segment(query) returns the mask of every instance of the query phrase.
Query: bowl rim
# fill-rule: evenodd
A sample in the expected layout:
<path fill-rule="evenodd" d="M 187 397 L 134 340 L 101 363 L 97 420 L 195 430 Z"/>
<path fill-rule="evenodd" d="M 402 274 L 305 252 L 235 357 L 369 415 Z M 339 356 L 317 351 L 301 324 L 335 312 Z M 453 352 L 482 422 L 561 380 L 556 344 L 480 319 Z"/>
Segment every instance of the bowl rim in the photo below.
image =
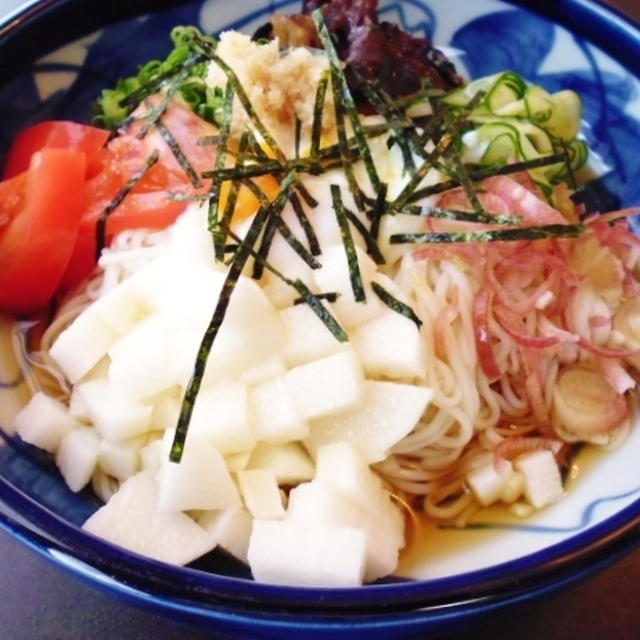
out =
<path fill-rule="evenodd" d="M 508 589 L 518 582 L 518 594 L 551 589 L 555 579 L 560 585 L 566 572 L 585 573 L 585 560 L 590 559 L 597 568 L 640 545 L 640 499 L 587 530 L 535 553 L 487 568 L 443 578 L 377 584 L 351 589 L 301 588 L 262 584 L 246 579 L 206 573 L 192 569 L 166 565 L 124 550 L 88 534 L 41 505 L 0 477 L 0 499 L 5 507 L 0 515 L 0 525 L 34 549 L 48 556 L 51 548 L 87 563 L 93 570 L 108 576 L 117 576 L 144 592 L 161 593 L 168 604 L 188 591 L 193 598 L 188 606 L 207 605 L 218 602 L 225 607 L 234 604 L 252 609 L 268 605 L 298 612 L 307 610 L 361 614 L 374 604 L 381 615 L 397 610 L 405 617 L 417 606 L 423 614 L 452 604 L 506 602 L 515 597 Z M 530 10 L 566 27 L 612 56 L 632 73 L 640 78 L 640 28 L 627 17 L 598 1 L 566 0 L 561 3 L 539 3 L 534 0 L 505 0 L 510 4 Z M 0 20 L 0 48 L 12 51 L 25 47 L 40 22 L 60 17 L 81 4 L 84 0 L 31 0 Z M 136 0 L 128 4 L 129 11 L 141 13 L 152 6 L 157 10 L 178 4 L 180 0 Z M 77 36 L 97 27 L 86 27 L 99 19 L 103 25 L 112 20 L 113 12 L 98 10 Z M 181 589 L 176 588 L 176 581 L 181 581 Z"/>

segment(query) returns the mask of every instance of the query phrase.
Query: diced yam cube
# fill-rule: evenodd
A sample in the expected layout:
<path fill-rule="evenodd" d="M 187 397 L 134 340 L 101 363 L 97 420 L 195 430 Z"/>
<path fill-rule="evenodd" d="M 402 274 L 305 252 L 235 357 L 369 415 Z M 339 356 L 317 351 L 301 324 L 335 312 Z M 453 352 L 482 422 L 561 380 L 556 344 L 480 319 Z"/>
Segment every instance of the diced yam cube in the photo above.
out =
<path fill-rule="evenodd" d="M 390 574 L 397 568 L 399 550 L 403 543 L 403 519 L 397 508 L 393 507 L 393 517 L 389 519 L 385 518 L 381 511 L 348 495 L 337 487 L 317 479 L 311 482 L 301 484 L 290 492 L 287 519 L 327 525 L 349 527 L 362 530 L 366 535 L 367 562 L 364 577 L 367 582 Z"/>
<path fill-rule="evenodd" d="M 290 370 L 285 377 L 299 414 L 304 418 L 317 418 L 339 412 L 356 406 L 361 400 L 363 393 L 363 384 L 364 378 L 360 362 L 352 350 L 347 350 Z"/>
<path fill-rule="evenodd" d="M 425 379 L 427 367 L 426 351 L 418 328 L 414 322 L 393 310 L 386 309 L 381 315 L 359 326 L 350 336 L 351 341 L 362 362 L 365 373 L 368 377 L 382 377 L 394 379 Z"/>
<path fill-rule="evenodd" d="M 92 311 L 110 328 L 119 335 L 123 335 L 129 332 L 138 324 L 151 315 L 157 306 L 158 284 L 166 282 L 166 276 L 171 271 L 167 260 L 160 259 L 153 261 L 137 271 L 110 290 L 99 297 L 91 306 Z"/>
<path fill-rule="evenodd" d="M 77 386 L 77 391 L 81 396 L 92 424 L 103 438 L 114 441 L 127 439 L 146 432 L 150 427 L 152 411 L 151 407 L 129 397 L 124 391 L 109 380 L 93 380 Z"/>
<path fill-rule="evenodd" d="M 152 316 L 140 324 L 115 344 L 109 351 L 111 362 L 109 369 L 109 378 L 121 388 L 126 390 L 129 397 L 142 400 L 165 390 L 175 384 L 175 378 L 168 352 L 168 344 L 171 327 L 158 316 Z"/>
<path fill-rule="evenodd" d="M 297 277 L 311 290 L 315 290 L 315 271 L 303 262 L 300 257 L 280 234 L 276 234 L 273 239 L 269 251 L 269 264 L 282 273 L 287 274 L 295 273 Z M 263 275 L 262 288 L 276 308 L 290 307 L 299 296 L 299 292 L 267 269 Z"/>
<path fill-rule="evenodd" d="M 338 488 L 357 500 L 382 514 L 384 519 L 392 521 L 398 518 L 400 512 L 391 501 L 389 493 L 383 487 L 381 478 L 372 471 L 360 453 L 350 442 L 340 442 L 324 445 L 318 448 L 316 459 L 316 479 L 320 480 Z M 398 541 L 398 546 L 402 546 L 402 541 Z"/>
<path fill-rule="evenodd" d="M 297 304 L 281 310 L 280 314 L 285 330 L 285 342 L 283 352 L 284 357 L 288 365 L 292 367 L 307 363 L 333 354 L 345 349 L 347 345 L 338 341 L 308 304 Z M 329 304 L 324 303 L 329 312 L 336 317 Z"/>
<path fill-rule="evenodd" d="M 119 339 L 120 335 L 111 328 L 88 307 L 59 335 L 51 347 L 49 352 L 54 361 L 58 364 L 69 381 L 75 384 L 101 360 L 115 342 Z"/>
<path fill-rule="evenodd" d="M 141 470 L 145 470 L 155 472 L 160 469 L 165 450 L 161 436 L 156 439 L 151 441 L 140 449 L 140 464 Z"/>
<path fill-rule="evenodd" d="M 425 387 L 391 382 L 382 382 L 365 380 L 363 399 L 355 408 L 329 416 L 313 420 L 309 437 L 303 442 L 313 454 L 321 445 L 335 442 L 348 441 L 357 448 L 367 463 L 378 462 L 386 458 L 391 448 L 414 429 L 432 397 L 433 393 L 431 389 Z"/>
<path fill-rule="evenodd" d="M 264 383 L 284 375 L 287 371 L 284 360 L 280 354 L 276 354 L 262 361 L 242 372 L 239 377 L 239 380 L 248 386 L 252 386 Z"/>
<path fill-rule="evenodd" d="M 214 446 L 223 454 L 236 453 L 250 450 L 254 446 L 256 439 L 249 417 L 247 391 L 246 386 L 238 382 L 230 382 L 200 390 L 196 399 L 189 427 L 189 433 L 204 439 Z"/>
<path fill-rule="evenodd" d="M 249 564 L 247 555 L 253 520 L 249 512 L 242 508 L 231 508 L 226 510 L 206 511 L 198 518 L 198 524 L 204 528 L 218 545 L 240 561 Z"/>
<path fill-rule="evenodd" d="M 14 424 L 16 431 L 24 441 L 52 453 L 56 451 L 63 437 L 71 430 L 81 425 L 71 416 L 66 406 L 61 402 L 41 392 L 36 392 L 29 401 L 15 417 Z"/>
<path fill-rule="evenodd" d="M 156 431 L 165 431 L 176 427 L 180 411 L 182 399 L 170 394 L 162 394 L 152 405 L 151 428 Z"/>
<path fill-rule="evenodd" d="M 508 504 L 513 503 L 523 494 L 525 485 L 524 478 L 521 472 L 514 470 L 506 482 L 501 492 L 500 497 L 501 500 Z"/>
<path fill-rule="evenodd" d="M 248 397 L 256 438 L 263 441 L 280 443 L 304 439 L 309 433 L 309 425 L 300 415 L 294 403 L 292 392 L 284 377 L 280 377 L 255 386 L 249 389 Z"/>
<path fill-rule="evenodd" d="M 225 455 L 225 459 L 227 466 L 228 470 L 233 474 L 246 469 L 249 460 L 251 456 L 252 451 L 244 451 L 240 453 L 230 454 Z"/>
<path fill-rule="evenodd" d="M 510 462 L 505 461 L 502 469 L 498 470 L 493 462 L 484 465 L 470 471 L 466 476 L 466 480 L 467 484 L 479 502 L 484 506 L 488 506 L 500 499 L 509 479 L 513 473 L 513 468 Z"/>
<path fill-rule="evenodd" d="M 257 581 L 275 584 L 321 587 L 352 587 L 362 585 L 366 558 L 366 535 L 361 529 L 287 520 L 280 521 L 254 520 L 247 556 L 252 573 Z"/>
<path fill-rule="evenodd" d="M 285 513 L 278 485 L 273 471 L 265 469 L 243 470 L 238 473 L 239 484 L 246 507 L 254 518 L 272 520 L 283 518 Z"/>
<path fill-rule="evenodd" d="M 347 259 L 343 245 L 336 245 L 323 250 L 322 260 L 322 268 L 315 271 L 314 275 L 319 291 L 324 293 L 335 292 L 339 294 L 338 298 L 332 305 L 341 324 L 348 330 L 379 315 L 386 308 L 379 298 L 372 290 L 369 284 L 375 275 L 377 267 L 371 258 L 361 248 L 355 247 L 362 281 L 364 285 L 366 300 L 358 302 L 354 298 Z"/>
<path fill-rule="evenodd" d="M 86 486 L 92 477 L 97 461 L 100 440 L 95 430 L 90 427 L 79 427 L 68 432 L 61 441 L 56 454 L 56 463 L 67 484 L 72 491 L 77 492 Z"/>
<path fill-rule="evenodd" d="M 525 497 L 535 508 L 539 509 L 561 499 L 564 493 L 560 472 L 552 452 L 547 450 L 541 450 L 524 454 L 514 461 L 515 468 L 523 474 L 525 483 L 524 490 Z"/>
<path fill-rule="evenodd" d="M 140 470 L 140 451 L 143 441 L 139 437 L 129 441 L 112 442 L 107 440 L 101 440 L 98 451 L 98 463 L 101 469 L 108 475 L 123 481 L 135 474 Z"/>
<path fill-rule="evenodd" d="M 315 465 L 305 450 L 297 443 L 291 442 L 283 444 L 277 444 L 259 443 L 252 452 L 247 463 L 247 469 L 270 469 L 275 475 L 278 485 L 295 485 L 300 482 L 312 479 L 315 473 Z"/>
<path fill-rule="evenodd" d="M 188 433 L 180 462 L 169 461 L 169 452 L 175 433 L 170 429 L 165 435 L 163 443 L 164 448 L 161 466 L 158 505 L 162 511 L 176 511 L 225 509 L 241 505 L 240 497 L 221 453 L 206 440 L 193 433 Z"/>
<path fill-rule="evenodd" d="M 83 529 L 114 544 L 163 562 L 179 565 L 184 565 L 205 554 L 213 548 L 211 537 L 205 530 L 185 514 L 178 512 L 166 512 L 158 509 L 158 486 L 153 474 L 147 471 L 142 471 L 124 482 L 106 505 L 93 514 L 83 525 Z"/>

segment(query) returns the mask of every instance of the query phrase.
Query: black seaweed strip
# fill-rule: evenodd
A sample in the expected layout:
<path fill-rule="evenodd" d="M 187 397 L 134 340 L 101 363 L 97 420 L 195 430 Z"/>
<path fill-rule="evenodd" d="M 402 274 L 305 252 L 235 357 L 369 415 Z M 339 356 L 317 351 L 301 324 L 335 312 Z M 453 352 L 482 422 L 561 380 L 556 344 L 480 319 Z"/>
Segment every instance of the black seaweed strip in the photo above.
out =
<path fill-rule="evenodd" d="M 103 211 L 96 225 L 96 260 L 98 260 L 101 252 L 105 245 L 106 239 L 106 224 L 109 217 L 113 212 L 123 201 L 129 193 L 136 185 L 153 165 L 158 161 L 159 153 L 155 149 L 145 161 L 142 167 L 136 172 L 132 176 L 109 204 Z"/>
<path fill-rule="evenodd" d="M 204 186 L 200 178 L 175 139 L 165 124 L 164 124 L 160 118 L 156 123 L 156 127 L 164 140 L 171 150 L 174 156 L 189 179 L 191 183 L 196 189 Z"/>
<path fill-rule="evenodd" d="M 421 328 L 422 322 L 410 306 L 402 302 L 396 298 L 381 285 L 373 280 L 371 284 L 372 289 L 383 303 L 391 309 L 415 323 L 418 328 Z"/>
<path fill-rule="evenodd" d="M 332 184 L 330 188 L 332 197 L 334 211 L 339 226 L 348 264 L 350 281 L 355 301 L 361 302 L 366 300 L 366 296 L 362 281 L 355 245 L 350 230 L 348 217 L 342 201 L 340 189 L 338 185 Z"/>
<path fill-rule="evenodd" d="M 293 209 L 304 232 L 312 255 L 317 256 L 321 254 L 321 248 L 317 236 L 309 219 L 296 192 L 292 191 L 290 195 L 290 200 Z"/>
<path fill-rule="evenodd" d="M 329 70 L 324 70 L 321 76 L 317 86 L 314 104 L 310 151 L 310 157 L 317 157 L 320 147 L 320 142 L 322 130 L 322 119 L 323 115 L 325 98 L 329 79 Z"/>
<path fill-rule="evenodd" d="M 399 234 L 391 235 L 389 240 L 391 244 L 420 244 L 470 242 L 515 241 L 545 239 L 555 237 L 576 237 L 584 231 L 584 224 L 556 224 L 541 226 L 510 229 L 500 229 L 480 232 L 434 233 Z"/>

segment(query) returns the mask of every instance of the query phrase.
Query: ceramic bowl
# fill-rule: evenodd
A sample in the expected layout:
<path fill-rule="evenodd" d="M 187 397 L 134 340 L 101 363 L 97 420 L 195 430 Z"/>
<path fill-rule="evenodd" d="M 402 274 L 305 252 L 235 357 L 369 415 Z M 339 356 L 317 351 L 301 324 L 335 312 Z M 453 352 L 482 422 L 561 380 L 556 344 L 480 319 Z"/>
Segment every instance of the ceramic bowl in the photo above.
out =
<path fill-rule="evenodd" d="M 7 441 L 0 449 L 0 525 L 34 549 L 102 589 L 159 612 L 204 628 L 213 625 L 220 636 L 281 637 L 303 633 L 311 639 L 365 633 L 371 638 L 390 638 L 457 630 L 494 615 L 512 605 L 548 593 L 614 560 L 638 543 L 640 520 L 640 476 L 637 472 L 640 430 L 634 429 L 625 445 L 614 451 L 577 457 L 566 499 L 527 520 L 515 520 L 488 511 L 466 529 L 428 528 L 424 544 L 412 546 L 403 556 L 396 576 L 358 589 L 321 589 L 285 587 L 254 583 L 246 570 L 215 553 L 189 567 L 168 566 L 115 547 L 83 532 L 79 526 L 100 504 L 90 492 L 70 493 L 48 458 L 11 436 L 10 424 L 20 384 L 6 344 L 0 340 L 0 424 Z M 583 97 L 584 135 L 598 161 L 598 192 L 608 208 L 640 204 L 640 33 L 635 26 L 600 5 L 586 0 L 567 0 L 562 3 L 513 3 L 491 0 L 452 4 L 450 0 L 399 0 L 380 3 L 383 17 L 444 47 L 464 74 L 472 78 L 510 69 L 551 91 L 573 88 Z M 0 159 L 16 132 L 28 125 L 51 117 L 89 122 L 92 104 L 102 88 L 133 72 L 141 62 L 167 54 L 169 29 L 176 24 L 193 24 L 212 34 L 230 28 L 253 32 L 273 10 L 294 11 L 299 2 L 219 1 L 169 2 L 90 3 L 82 0 L 43 0 L 15 12 L 0 25 L 0 57 L 16 63 L 0 67 Z"/>

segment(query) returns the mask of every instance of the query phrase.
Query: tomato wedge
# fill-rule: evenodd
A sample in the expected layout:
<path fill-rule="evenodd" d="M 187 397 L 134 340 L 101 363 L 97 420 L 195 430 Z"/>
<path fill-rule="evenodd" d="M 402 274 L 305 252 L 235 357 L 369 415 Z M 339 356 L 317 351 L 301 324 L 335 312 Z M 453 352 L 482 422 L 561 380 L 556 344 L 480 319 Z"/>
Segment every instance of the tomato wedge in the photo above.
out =
<path fill-rule="evenodd" d="M 47 148 L 56 148 L 60 149 L 69 148 L 83 151 L 86 155 L 86 173 L 88 178 L 97 174 L 102 168 L 103 159 L 101 151 L 110 136 L 109 131 L 90 126 L 68 121 L 45 121 L 26 128 L 17 135 L 8 153 L 5 165 L 3 177 L 8 178 L 15 176 L 25 171 L 29 168 L 32 155 L 38 151 Z"/>
<path fill-rule="evenodd" d="M 44 307 L 56 292 L 74 247 L 78 233 L 78 225 L 83 212 L 83 187 L 85 179 L 86 161 L 85 152 L 73 149 L 46 148 L 33 154 L 27 171 L 0 184 L 0 220 L 7 220 L 6 224 L 0 225 L 0 309 L 21 314 L 32 312 Z"/>

